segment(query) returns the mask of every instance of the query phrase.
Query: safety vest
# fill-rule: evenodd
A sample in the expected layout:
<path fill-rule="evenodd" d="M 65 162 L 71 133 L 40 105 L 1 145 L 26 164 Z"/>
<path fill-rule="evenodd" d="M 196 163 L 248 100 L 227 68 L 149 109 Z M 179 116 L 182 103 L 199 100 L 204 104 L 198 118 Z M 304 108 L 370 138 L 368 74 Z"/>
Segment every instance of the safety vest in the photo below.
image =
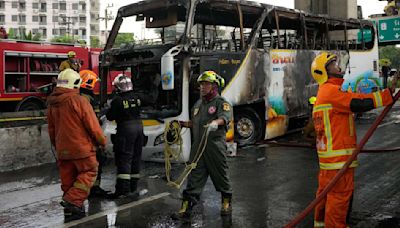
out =
<path fill-rule="evenodd" d="M 356 147 L 357 139 L 353 112 L 351 111 L 350 104 L 353 99 L 364 99 L 368 98 L 373 99 L 374 108 L 385 106 L 392 103 L 392 97 L 389 90 L 380 91 L 368 94 L 351 93 L 341 91 L 341 85 L 344 79 L 333 78 L 329 78 L 327 82 L 321 85 L 318 90 L 317 99 L 313 109 L 313 118 L 316 134 L 316 144 L 319 160 L 320 169 L 329 170 L 341 169 Z M 354 167 L 358 166 L 358 161 L 355 159 L 349 167 Z"/>

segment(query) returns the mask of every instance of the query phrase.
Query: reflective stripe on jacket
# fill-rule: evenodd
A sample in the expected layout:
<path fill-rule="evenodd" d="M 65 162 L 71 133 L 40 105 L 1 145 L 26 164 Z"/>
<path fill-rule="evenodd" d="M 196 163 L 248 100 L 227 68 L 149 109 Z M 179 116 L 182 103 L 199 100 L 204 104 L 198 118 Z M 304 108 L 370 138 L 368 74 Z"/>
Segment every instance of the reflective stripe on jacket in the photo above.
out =
<path fill-rule="evenodd" d="M 391 104 L 393 100 L 389 90 L 385 90 L 368 94 L 351 93 L 341 91 L 341 85 L 344 79 L 334 78 L 329 78 L 328 81 L 320 86 L 318 91 L 317 98 L 313 111 L 313 118 L 316 134 L 316 143 L 319 159 L 320 169 L 330 170 L 341 169 L 347 160 L 351 155 L 356 146 L 357 140 L 353 113 L 351 109 L 351 103 L 355 104 L 354 100 L 373 99 L 373 108 L 371 105 L 370 109 L 385 106 Z M 359 164 L 356 159 L 349 167 L 355 167 Z"/>

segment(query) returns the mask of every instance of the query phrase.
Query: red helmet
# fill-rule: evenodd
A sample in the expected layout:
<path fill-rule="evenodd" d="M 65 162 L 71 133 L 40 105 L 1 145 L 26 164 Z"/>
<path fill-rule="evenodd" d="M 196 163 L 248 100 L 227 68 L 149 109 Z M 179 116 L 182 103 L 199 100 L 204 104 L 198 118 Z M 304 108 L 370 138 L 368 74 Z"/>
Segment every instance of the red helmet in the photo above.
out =
<path fill-rule="evenodd" d="M 79 72 L 79 74 L 82 80 L 81 87 L 81 88 L 85 88 L 91 90 L 93 90 L 97 81 L 99 80 L 97 76 L 93 71 L 89 70 L 83 70 Z"/>

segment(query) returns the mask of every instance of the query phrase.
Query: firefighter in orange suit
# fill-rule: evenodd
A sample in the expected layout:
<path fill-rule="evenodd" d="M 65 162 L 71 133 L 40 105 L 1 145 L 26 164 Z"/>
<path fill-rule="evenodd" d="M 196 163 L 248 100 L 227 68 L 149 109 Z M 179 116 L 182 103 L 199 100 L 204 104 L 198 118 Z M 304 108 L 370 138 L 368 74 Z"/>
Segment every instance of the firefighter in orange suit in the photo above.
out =
<path fill-rule="evenodd" d="M 90 189 L 96 180 L 98 165 L 96 158 L 96 146 L 104 147 L 106 143 L 106 139 L 104 135 L 94 112 L 88 100 L 79 94 L 79 90 L 81 82 L 80 74 L 71 69 L 66 69 L 59 74 L 55 91 L 47 98 L 48 106 L 47 118 L 48 120 L 48 130 L 51 142 L 56 150 L 63 194 L 61 205 L 64 207 L 64 214 L 66 220 L 78 219 L 86 215 L 83 204 L 89 195 Z"/>
<path fill-rule="evenodd" d="M 319 85 L 317 97 L 313 110 L 313 118 L 316 134 L 316 144 L 319 160 L 320 171 L 318 179 L 319 183 L 317 194 L 319 194 L 336 174 L 341 169 L 356 147 L 356 133 L 354 121 L 354 113 L 365 112 L 373 109 L 391 104 L 393 100 L 391 93 L 388 89 L 368 94 L 364 94 L 345 92 L 341 90 L 344 74 L 337 63 L 337 56 L 326 52 L 323 52 L 314 59 L 311 68 L 312 75 Z M 354 169 L 358 164 L 356 159 L 335 186 L 327 195 L 328 196 L 315 207 L 314 223 L 314 227 L 322 227 L 335 228 L 348 227 L 347 219 L 350 208 L 354 187 Z"/>

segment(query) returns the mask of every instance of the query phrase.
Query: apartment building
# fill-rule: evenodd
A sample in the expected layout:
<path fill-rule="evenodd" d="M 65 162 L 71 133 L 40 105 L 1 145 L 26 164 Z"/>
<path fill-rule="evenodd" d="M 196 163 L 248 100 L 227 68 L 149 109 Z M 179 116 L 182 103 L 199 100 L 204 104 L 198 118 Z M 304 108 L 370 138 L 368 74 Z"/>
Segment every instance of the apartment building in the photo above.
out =
<path fill-rule="evenodd" d="M 67 35 L 76 36 L 90 43 L 90 36 L 99 37 L 100 33 L 99 22 L 98 18 L 100 9 L 100 0 L 15 0 L 0 0 L 0 25 L 5 27 L 7 31 L 13 30 L 15 35 L 20 36 L 22 33 L 31 31 L 33 35 L 40 34 L 43 40 L 49 41 L 54 37 Z"/>

